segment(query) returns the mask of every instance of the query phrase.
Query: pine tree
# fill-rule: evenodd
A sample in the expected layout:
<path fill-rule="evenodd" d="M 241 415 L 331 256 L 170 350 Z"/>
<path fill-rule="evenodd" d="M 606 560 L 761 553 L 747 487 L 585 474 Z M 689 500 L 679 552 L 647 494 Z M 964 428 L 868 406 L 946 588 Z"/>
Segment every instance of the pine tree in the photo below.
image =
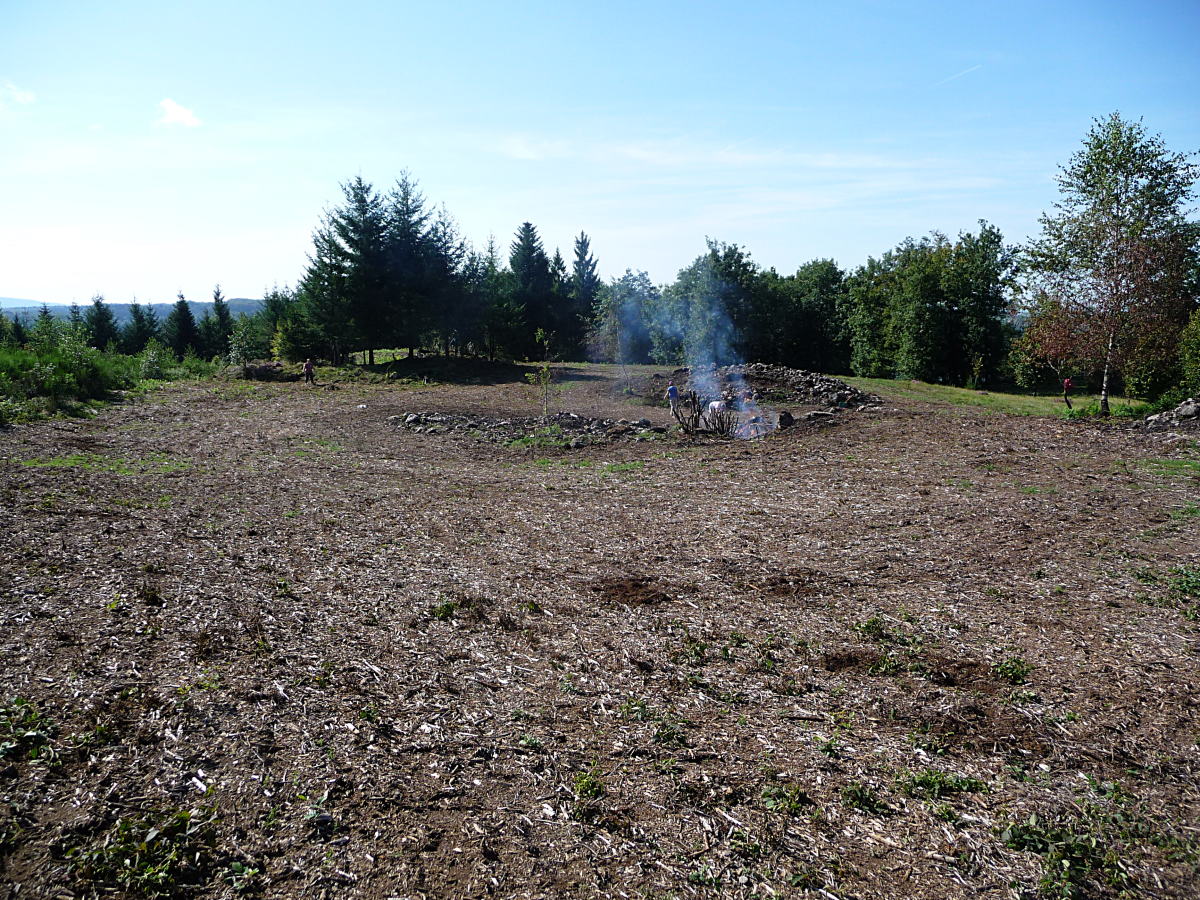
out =
<path fill-rule="evenodd" d="M 451 249 L 454 230 L 446 214 L 441 238 L 448 242 L 441 250 L 447 254 L 440 258 L 431 233 L 431 216 L 417 182 L 406 172 L 401 175 L 387 198 L 386 213 L 386 259 L 389 302 L 387 331 L 393 344 L 398 347 L 407 346 L 411 355 L 423 331 L 435 319 L 432 298 L 445 284 L 443 280 L 454 264 L 451 258 L 458 252 Z"/>
<path fill-rule="evenodd" d="M 86 341 L 90 344 L 91 340 L 90 335 L 90 331 L 88 327 L 82 311 L 77 303 L 73 302 L 70 306 L 68 314 L 68 323 L 71 329 L 77 334 L 84 335 Z"/>
<path fill-rule="evenodd" d="M 562 332 L 561 341 L 567 353 L 573 358 L 582 358 L 585 348 L 587 323 L 592 314 L 598 294 L 604 284 L 597 273 L 597 262 L 590 252 L 590 240 L 583 231 L 574 241 L 574 257 L 570 279 L 569 298 L 570 302 L 565 320 L 560 326 Z"/>
<path fill-rule="evenodd" d="M 214 345 L 211 349 L 211 355 L 218 355 L 224 357 L 228 355 L 230 338 L 233 332 L 233 319 L 219 284 L 214 288 L 212 313 L 215 320 L 214 338 Z"/>
<path fill-rule="evenodd" d="M 160 324 L 156 314 L 151 307 L 142 305 L 135 301 L 130 306 L 130 318 L 122 330 L 120 342 L 122 351 L 127 354 L 134 355 L 141 353 L 151 339 L 158 339 L 160 330 Z"/>
<path fill-rule="evenodd" d="M 85 315 L 86 326 L 90 345 L 100 350 L 106 350 L 110 344 L 117 342 L 119 335 L 119 329 L 114 315 L 101 295 L 97 294 L 92 299 L 92 305 L 88 309 Z"/>
<path fill-rule="evenodd" d="M 168 316 L 163 329 L 165 341 L 178 360 L 182 359 L 189 349 L 194 352 L 198 349 L 199 339 L 198 328 L 193 314 L 181 291 L 177 296 L 177 300 Z"/>
<path fill-rule="evenodd" d="M 538 329 L 551 333 L 555 326 L 552 310 L 552 280 L 549 262 L 536 229 L 531 223 L 525 222 L 520 226 L 511 245 L 509 264 L 513 279 L 512 306 L 522 308 L 525 321 L 526 338 L 523 342 L 522 352 L 527 354 L 535 351 L 533 336 Z"/>

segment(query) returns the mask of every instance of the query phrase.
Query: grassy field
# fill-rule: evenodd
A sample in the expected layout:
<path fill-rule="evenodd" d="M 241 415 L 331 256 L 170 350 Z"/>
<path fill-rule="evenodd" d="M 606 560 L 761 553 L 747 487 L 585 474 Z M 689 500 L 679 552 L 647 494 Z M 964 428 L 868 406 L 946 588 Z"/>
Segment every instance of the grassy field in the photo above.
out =
<path fill-rule="evenodd" d="M 863 390 L 871 391 L 891 402 L 899 400 L 912 400 L 975 407 L 997 412 L 1019 415 L 1068 417 L 1061 394 L 1045 395 L 1015 394 L 931 384 L 914 380 L 844 377 L 845 381 Z M 1110 396 L 1110 403 L 1114 416 L 1131 416 L 1149 414 L 1148 404 L 1130 398 Z M 1099 394 L 1080 394 L 1071 396 L 1076 414 L 1095 412 L 1099 405 Z"/>

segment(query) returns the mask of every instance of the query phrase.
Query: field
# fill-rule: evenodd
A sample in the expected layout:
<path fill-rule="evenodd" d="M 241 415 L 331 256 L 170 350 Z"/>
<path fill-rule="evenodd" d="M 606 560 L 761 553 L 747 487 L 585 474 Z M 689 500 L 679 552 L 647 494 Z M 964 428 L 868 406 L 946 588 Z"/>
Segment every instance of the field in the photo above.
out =
<path fill-rule="evenodd" d="M 487 440 L 486 430 L 400 427 L 398 416 L 433 413 L 504 421 L 554 410 L 667 425 L 653 371 L 574 366 L 557 370 L 557 391 L 545 398 L 518 367 L 483 367 L 394 382 L 291 383 L 203 382 L 171 386 L 81 420 L 59 419 L 0 432 L 0 896 L 387 897 L 808 897 L 841 898 L 1196 897 L 1200 891 L 1200 447 L 1191 439 L 940 400 L 871 382 L 884 401 L 751 441 L 694 440 L 636 425 L 572 450 L 549 428 L 524 441 Z"/>

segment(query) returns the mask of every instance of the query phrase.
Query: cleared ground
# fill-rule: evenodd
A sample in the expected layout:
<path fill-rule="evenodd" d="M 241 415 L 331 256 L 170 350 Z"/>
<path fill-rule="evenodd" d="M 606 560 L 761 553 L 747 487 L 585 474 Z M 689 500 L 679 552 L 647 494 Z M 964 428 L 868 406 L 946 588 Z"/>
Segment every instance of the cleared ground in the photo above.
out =
<path fill-rule="evenodd" d="M 335 385 L 208 383 L 171 388 L 80 421 L 55 421 L 0 433 L 0 888 L 10 897 L 80 897 L 93 893 L 289 897 L 1026 897 L 1078 888 L 1083 896 L 1195 897 L 1199 892 L 1200 648 L 1200 454 L 1195 441 L 885 395 L 885 403 L 751 442 L 625 439 L 575 450 L 506 447 L 464 434 L 415 434 L 388 421 L 410 411 L 521 417 L 541 412 L 540 397 L 514 367 L 476 371 L 460 383 Z M 632 373 L 633 397 L 617 369 L 564 367 L 552 406 L 584 415 L 669 422 L 648 369 Z"/>

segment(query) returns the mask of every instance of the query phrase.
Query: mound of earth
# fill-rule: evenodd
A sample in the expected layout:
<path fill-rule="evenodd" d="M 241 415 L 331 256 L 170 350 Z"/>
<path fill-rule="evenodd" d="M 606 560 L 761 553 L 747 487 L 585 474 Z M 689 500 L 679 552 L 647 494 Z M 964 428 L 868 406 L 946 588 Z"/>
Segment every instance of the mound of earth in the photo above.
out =
<path fill-rule="evenodd" d="M 762 398 L 778 403 L 832 407 L 867 406 L 881 404 L 881 399 L 877 396 L 860 390 L 839 379 L 824 374 L 764 363 L 751 363 L 720 367 L 683 367 L 672 373 L 678 383 L 683 380 L 688 390 L 696 390 L 703 394 L 736 391 L 746 385 Z"/>

